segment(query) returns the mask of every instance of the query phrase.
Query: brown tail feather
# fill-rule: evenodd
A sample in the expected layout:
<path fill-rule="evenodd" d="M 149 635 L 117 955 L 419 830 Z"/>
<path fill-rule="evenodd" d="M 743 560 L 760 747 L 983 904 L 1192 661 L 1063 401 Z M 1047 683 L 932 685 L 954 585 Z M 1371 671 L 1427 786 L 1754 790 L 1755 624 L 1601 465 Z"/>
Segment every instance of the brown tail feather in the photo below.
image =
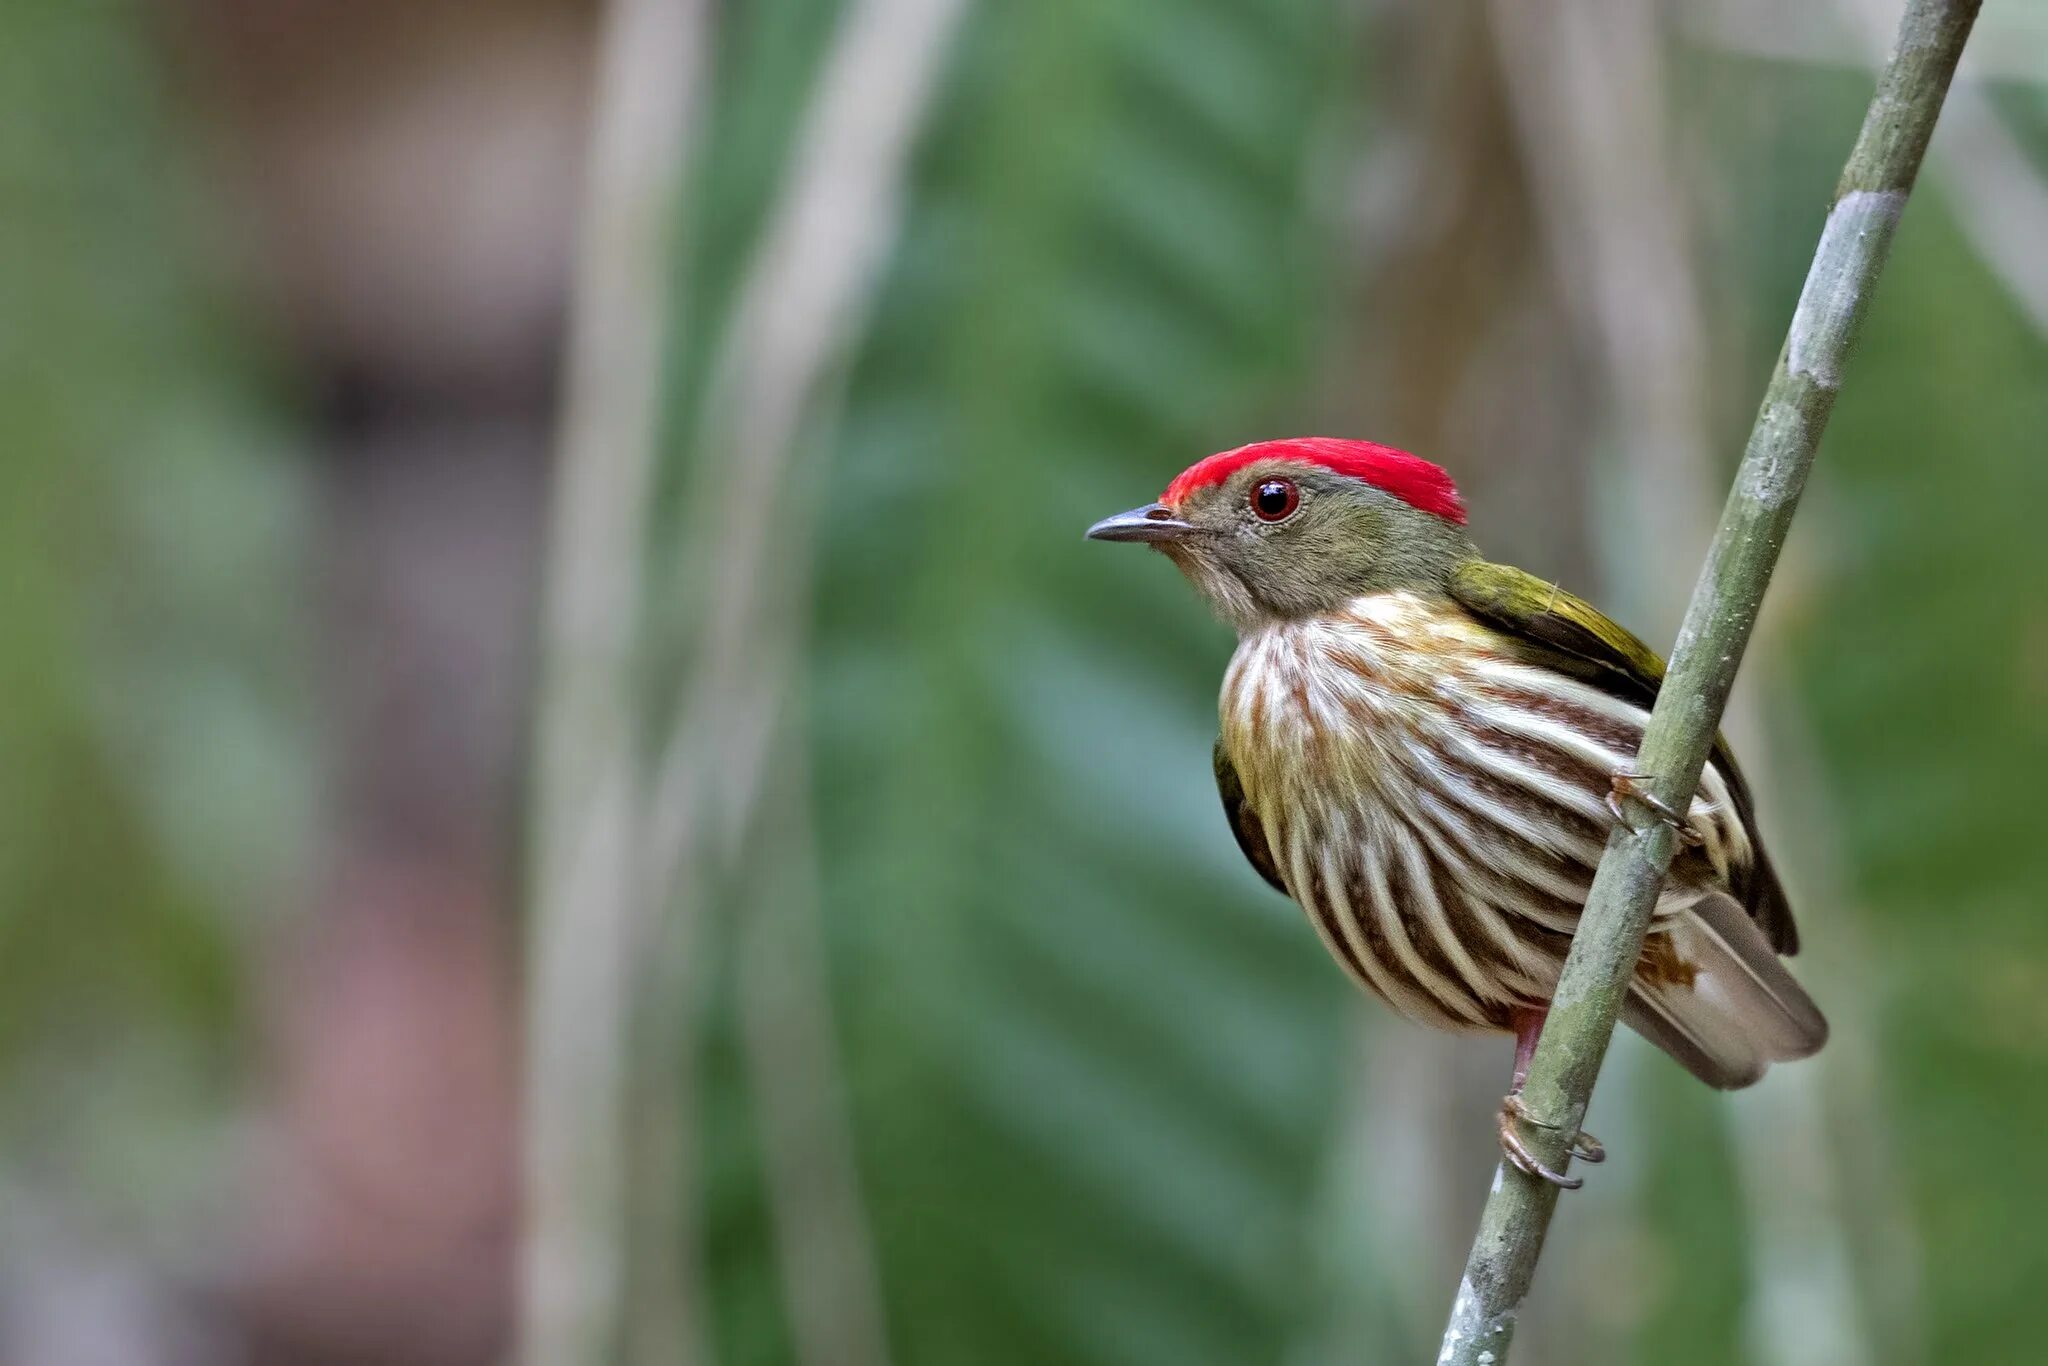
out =
<path fill-rule="evenodd" d="M 1826 1042 L 1829 1026 L 1809 996 L 1780 961 L 1761 931 L 1732 898 L 1717 892 L 1700 899 L 1668 932 L 1676 958 L 1692 971 L 1653 982 L 1638 978 L 1624 1007 L 1623 1020 L 1708 1084 L 1723 1089 L 1741 1088 L 1759 1080 L 1770 1063 L 1808 1057 Z"/>

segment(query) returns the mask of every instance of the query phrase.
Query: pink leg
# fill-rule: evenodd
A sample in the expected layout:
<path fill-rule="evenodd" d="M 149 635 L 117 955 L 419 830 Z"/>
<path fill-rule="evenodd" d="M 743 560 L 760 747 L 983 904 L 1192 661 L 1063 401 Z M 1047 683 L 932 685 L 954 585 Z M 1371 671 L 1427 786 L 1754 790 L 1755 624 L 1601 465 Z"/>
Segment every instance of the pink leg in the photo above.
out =
<path fill-rule="evenodd" d="M 1577 1189 L 1583 1181 L 1548 1168 L 1531 1152 L 1518 1130 L 1519 1123 L 1542 1124 L 1529 1116 L 1520 1099 L 1520 1094 L 1547 1015 L 1547 1009 L 1516 1009 L 1511 1016 L 1516 1042 L 1512 1089 L 1504 1100 L 1498 1116 L 1498 1135 L 1508 1160 L 1522 1171 L 1567 1189 Z M 1596 1163 L 1604 1160 L 1604 1149 L 1589 1135 L 1581 1133 L 1572 1138 L 1568 1152 L 1583 1161 Z"/>
<path fill-rule="evenodd" d="M 1540 1009 L 1516 1009 L 1510 1018 L 1516 1035 L 1516 1047 L 1511 1088 L 1511 1094 L 1518 1094 L 1521 1090 L 1548 1012 Z"/>

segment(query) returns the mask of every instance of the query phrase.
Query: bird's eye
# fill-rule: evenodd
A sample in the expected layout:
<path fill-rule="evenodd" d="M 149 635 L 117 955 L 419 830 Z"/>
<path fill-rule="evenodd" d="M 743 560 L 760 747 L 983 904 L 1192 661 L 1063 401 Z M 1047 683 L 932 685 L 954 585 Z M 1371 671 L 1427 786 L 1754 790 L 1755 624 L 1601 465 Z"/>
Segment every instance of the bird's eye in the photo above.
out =
<path fill-rule="evenodd" d="M 1271 523 L 1281 522 L 1294 513 L 1300 502 L 1300 494 L 1295 482 L 1287 479 L 1270 479 L 1257 483 L 1251 490 L 1249 501 L 1251 509 L 1260 520 Z"/>

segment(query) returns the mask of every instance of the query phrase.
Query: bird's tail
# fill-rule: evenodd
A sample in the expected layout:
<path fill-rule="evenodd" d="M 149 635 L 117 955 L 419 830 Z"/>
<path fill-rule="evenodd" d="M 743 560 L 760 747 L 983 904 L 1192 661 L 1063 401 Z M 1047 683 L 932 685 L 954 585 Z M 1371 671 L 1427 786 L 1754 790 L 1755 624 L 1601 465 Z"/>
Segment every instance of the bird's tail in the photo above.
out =
<path fill-rule="evenodd" d="M 1817 1051 L 1828 1038 L 1828 1023 L 1741 906 L 1727 895 L 1716 891 L 1696 902 L 1667 931 L 1672 958 L 1683 970 L 1638 974 L 1623 1011 L 1623 1020 L 1707 1084 L 1722 1089 L 1739 1089 L 1759 1080 L 1771 1062 L 1803 1058 Z"/>

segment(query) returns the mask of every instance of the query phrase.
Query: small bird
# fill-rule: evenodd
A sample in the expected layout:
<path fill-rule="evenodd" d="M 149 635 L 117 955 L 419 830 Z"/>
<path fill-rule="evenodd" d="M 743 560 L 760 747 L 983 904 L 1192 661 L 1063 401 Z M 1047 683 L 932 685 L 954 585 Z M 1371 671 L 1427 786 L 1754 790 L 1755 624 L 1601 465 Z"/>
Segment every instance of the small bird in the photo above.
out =
<path fill-rule="evenodd" d="M 1581 1183 L 1538 1162 L 1521 1136 L 1520 1088 L 1611 824 L 1630 795 L 1677 829 L 1680 840 L 1621 1018 L 1705 1083 L 1728 1090 L 1757 1082 L 1770 1062 L 1808 1057 L 1826 1041 L 1827 1021 L 1780 960 L 1799 947 L 1792 913 L 1760 840 L 1751 794 L 1724 740 L 1718 738 L 1689 812 L 1646 800 L 1631 767 L 1665 671 L 1659 656 L 1588 603 L 1519 569 L 1483 561 L 1466 531 L 1462 498 L 1444 470 L 1414 455 L 1365 441 L 1310 437 L 1260 442 L 1206 457 L 1174 478 L 1159 501 L 1097 522 L 1089 538 L 1150 544 L 1173 561 L 1240 639 L 1223 681 L 1214 768 L 1226 816 L 1244 855 L 1267 882 L 1300 904 L 1331 954 L 1354 980 L 1410 1019 L 1449 1030 L 1513 1033 L 1517 1055 L 1498 1130 L 1507 1157 L 1525 1172 L 1569 1188 Z M 1575 1135 L 1571 1152 L 1584 1161 L 1604 1156 L 1591 1136 Z"/>

